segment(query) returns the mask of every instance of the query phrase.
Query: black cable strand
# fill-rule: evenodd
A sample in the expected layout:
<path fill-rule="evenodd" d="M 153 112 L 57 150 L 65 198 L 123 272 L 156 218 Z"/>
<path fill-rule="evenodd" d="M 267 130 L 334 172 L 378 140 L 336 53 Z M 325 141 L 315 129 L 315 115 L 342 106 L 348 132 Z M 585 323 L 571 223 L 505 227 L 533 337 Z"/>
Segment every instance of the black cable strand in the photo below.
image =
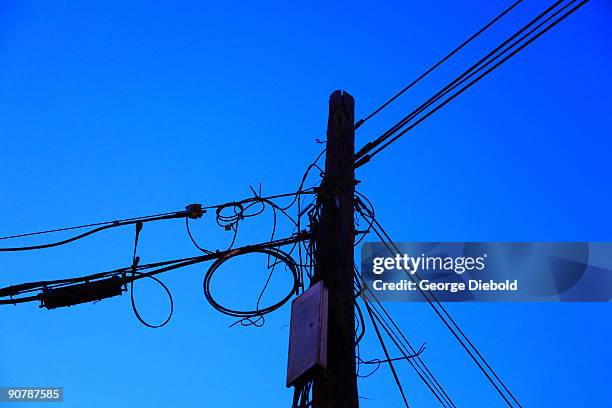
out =
<path fill-rule="evenodd" d="M 170 304 L 170 309 L 169 314 L 165 321 L 157 325 L 146 322 L 140 314 L 136 305 L 134 295 L 134 279 L 130 283 L 130 297 L 132 309 L 139 322 L 145 326 L 151 328 L 160 328 L 166 325 L 171 320 L 174 309 L 174 304 L 172 294 L 166 285 L 159 279 L 153 276 L 148 277 L 153 280 L 161 286 L 165 291 L 168 297 Z M 140 259 L 137 255 L 137 249 L 140 233 L 143 226 L 142 222 L 138 222 L 136 225 L 136 230 L 132 264 L 131 271 L 132 277 L 133 277 L 141 273 L 136 271 Z"/>
<path fill-rule="evenodd" d="M 355 344 L 358 345 L 363 338 L 366 332 L 365 322 L 363 314 L 360 307 L 356 301 L 355 304 L 355 308 L 357 312 L 358 320 L 356 318 L 356 321 L 360 324 L 356 325 L 356 331 L 358 326 L 360 329 L 359 334 L 355 333 Z"/>
<path fill-rule="evenodd" d="M 11 296 L 11 299 L 0 299 L 0 305 L 16 305 L 21 303 L 25 303 L 39 301 L 41 300 L 42 293 L 37 295 L 23 297 L 15 299 Z"/>
<path fill-rule="evenodd" d="M 427 295 L 425 290 L 421 292 L 432 307 L 438 316 L 443 322 L 459 342 L 461 346 L 465 349 L 468 354 L 477 365 L 489 381 L 510 408 L 512 405 L 505 394 L 503 393 L 498 384 L 494 381 L 489 373 L 468 347 L 464 341 L 457 333 L 448 321 L 443 316 L 436 306 L 438 306 L 443 310 L 445 310 L 443 306 L 439 303 L 433 294 L 430 294 L 434 300 L 430 299 Z M 395 256 L 398 252 L 394 252 L 389 245 L 389 243 L 393 244 L 393 241 L 384 239 L 377 227 L 379 225 L 377 221 L 375 224 L 374 231 L 383 242 L 391 254 Z M 409 277 L 417 276 L 407 271 L 405 271 Z M 504 385 L 503 388 L 507 389 Z M 448 313 L 444 313 L 448 316 Z"/>
<path fill-rule="evenodd" d="M 382 363 L 385 363 L 389 361 L 400 361 L 417 358 L 424 352 L 425 348 L 425 344 L 422 344 L 416 353 L 407 356 L 397 357 L 389 359 L 381 359 L 383 360 L 377 358 L 368 360 L 363 360 L 358 353 L 357 359 L 358 361 L 358 365 L 377 365 L 371 372 L 366 375 L 357 375 L 361 378 L 365 378 L 369 377 L 378 371 Z M 401 347 L 398 342 L 394 343 L 400 348 Z M 381 319 L 378 316 L 377 319 Z M 387 331 L 388 335 L 390 333 Z"/>
<path fill-rule="evenodd" d="M 163 327 L 168 324 L 171 319 L 173 315 L 174 309 L 174 304 L 172 295 L 169 289 L 161 280 L 154 276 L 149 276 L 146 278 L 152 279 L 162 287 L 166 293 L 168 297 L 170 308 L 167 318 L 161 323 L 156 325 L 146 322 L 142 317 L 138 311 L 134 298 L 134 293 L 133 289 L 134 281 L 130 282 L 130 296 L 132 308 L 135 315 L 139 322 L 147 327 L 152 328 L 159 328 Z M 143 274 L 139 272 L 134 272 L 134 276 L 138 276 Z"/>
<path fill-rule="evenodd" d="M 170 212 L 166 213 L 158 214 L 148 216 L 136 217 L 119 220 L 107 221 L 80 225 L 53 229 L 34 232 L 12 235 L 8 236 L 0 237 L 0 240 L 5 240 L 46 234 L 73 230 L 100 226 L 105 225 L 120 223 L 130 221 L 136 221 L 145 219 L 176 214 L 176 212 Z"/>
<path fill-rule="evenodd" d="M 400 380 L 394 367 L 393 361 L 390 356 L 384 341 L 381 335 L 375 318 L 372 313 L 371 309 L 367 302 L 365 302 L 366 310 L 370 318 L 375 331 L 386 358 L 386 362 L 387 362 L 392 373 L 397 386 L 404 402 L 406 408 L 410 408 L 408 402 Z"/>
<path fill-rule="evenodd" d="M 213 252 L 200 246 L 197 242 L 192 234 L 189 223 L 189 217 L 185 217 L 186 225 L 186 230 L 189 238 L 192 243 L 197 249 L 206 254 L 209 254 Z"/>
<path fill-rule="evenodd" d="M 395 322 L 388 312 L 376 297 L 372 291 L 366 285 L 366 289 L 370 292 L 371 297 L 375 299 L 377 305 L 384 313 L 379 312 L 374 306 L 372 310 L 377 316 L 379 321 L 387 334 L 394 342 L 402 354 L 406 357 L 411 355 L 416 356 L 415 360 L 411 358 L 407 360 L 443 407 L 451 407 L 456 408 L 455 404 L 439 381 L 433 374 L 425 362 L 420 356 L 418 352 L 408 340 L 403 332 Z M 394 328 L 399 334 L 394 333 Z M 391 324 L 387 323 L 387 319 Z"/>
<path fill-rule="evenodd" d="M 21 247 L 0 248 L 0 252 L 9 252 L 24 251 L 44 249 L 64 245 L 81 239 L 101 231 L 112 228 L 148 222 L 179 218 L 185 217 L 186 213 L 184 210 L 179 212 L 140 219 L 135 219 L 124 221 L 117 221 L 110 224 L 104 225 L 83 233 L 63 240 L 45 244 Z"/>
<path fill-rule="evenodd" d="M 383 359 L 383 360 L 376 358 L 377 359 L 365 360 L 361 360 L 361 364 L 367 364 L 365 365 L 374 364 L 379 364 L 384 363 L 390 361 L 394 362 L 397 361 L 401 361 L 409 359 L 414 358 L 421 355 L 425 350 L 425 344 L 422 344 L 419 348 L 417 352 L 415 354 L 409 355 L 406 357 L 398 357 L 387 359 Z"/>

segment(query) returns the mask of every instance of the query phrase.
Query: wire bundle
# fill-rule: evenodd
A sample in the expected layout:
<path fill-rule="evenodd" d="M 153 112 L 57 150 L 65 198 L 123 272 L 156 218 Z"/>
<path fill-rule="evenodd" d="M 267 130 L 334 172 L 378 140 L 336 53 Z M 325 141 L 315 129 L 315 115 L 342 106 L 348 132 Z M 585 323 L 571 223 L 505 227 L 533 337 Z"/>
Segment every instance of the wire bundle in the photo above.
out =
<path fill-rule="evenodd" d="M 421 290 L 418 283 L 421 279 L 418 273 L 403 269 L 407 276 L 416 283 L 419 290 L 425 299 L 462 347 L 479 368 L 507 405 L 511 407 L 515 405 L 519 407 L 521 406 L 517 399 L 489 364 L 481 353 L 440 302 L 432 291 L 427 291 Z M 391 255 L 395 256 L 402 253 L 379 223 L 375 216 L 369 201 L 365 205 L 362 200 L 358 200 L 358 208 L 361 215 L 372 220 L 372 229 L 387 249 Z M 373 292 L 369 289 L 369 293 L 373 295 Z"/>
<path fill-rule="evenodd" d="M 334 177 L 350 168 L 357 168 L 365 164 L 393 143 L 471 87 L 552 28 L 586 4 L 590 0 L 557 0 L 525 25 L 479 60 L 373 141 L 368 142 L 355 154 L 353 162 L 338 170 L 336 174 L 326 174 L 327 178 Z M 448 59 L 521 2 L 517 1 L 478 32 L 467 40 L 401 91 L 357 124 L 359 125 L 373 117 L 411 87 Z"/>
<path fill-rule="evenodd" d="M 299 286 L 299 270 L 298 266 L 291 256 L 287 253 L 275 248 L 268 248 L 246 247 L 245 248 L 228 252 L 225 256 L 218 258 L 209 268 L 204 276 L 203 285 L 205 300 L 216 310 L 226 315 L 239 318 L 243 321 L 253 322 L 267 314 L 277 310 L 289 301 L 293 295 L 297 293 Z M 221 266 L 234 257 L 253 253 L 259 253 L 275 259 L 275 263 L 279 262 L 285 265 L 292 275 L 293 281 L 292 288 L 284 298 L 270 306 L 262 308 L 257 307 L 255 310 L 236 310 L 225 307 L 216 301 L 211 292 L 211 281 L 214 275 Z"/>

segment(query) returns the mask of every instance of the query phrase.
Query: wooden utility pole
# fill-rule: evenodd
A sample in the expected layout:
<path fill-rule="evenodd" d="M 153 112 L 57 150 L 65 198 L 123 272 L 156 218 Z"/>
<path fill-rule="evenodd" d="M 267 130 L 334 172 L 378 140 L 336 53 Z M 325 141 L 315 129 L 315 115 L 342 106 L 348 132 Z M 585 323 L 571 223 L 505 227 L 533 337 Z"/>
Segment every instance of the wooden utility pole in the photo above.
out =
<path fill-rule="evenodd" d="M 355 363 L 354 256 L 354 171 L 351 166 L 354 154 L 354 100 L 352 96 L 342 91 L 335 91 L 330 95 L 327 133 L 325 174 L 329 176 L 324 179 L 319 196 L 321 203 L 321 212 L 316 234 L 316 257 L 315 281 L 322 280 L 329 291 L 327 370 L 315 377 L 313 385 L 313 408 L 358 408 L 357 381 Z"/>

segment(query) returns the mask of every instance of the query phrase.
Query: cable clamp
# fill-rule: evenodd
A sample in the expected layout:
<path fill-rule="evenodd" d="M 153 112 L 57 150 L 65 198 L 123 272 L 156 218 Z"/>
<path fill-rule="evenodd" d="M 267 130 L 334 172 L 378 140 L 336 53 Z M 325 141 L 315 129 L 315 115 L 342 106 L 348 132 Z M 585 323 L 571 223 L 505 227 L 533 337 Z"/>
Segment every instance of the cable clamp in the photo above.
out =
<path fill-rule="evenodd" d="M 197 219 L 202 217 L 205 212 L 206 214 L 206 210 L 203 209 L 201 204 L 190 204 L 185 207 L 186 209 L 186 216 L 191 219 Z"/>

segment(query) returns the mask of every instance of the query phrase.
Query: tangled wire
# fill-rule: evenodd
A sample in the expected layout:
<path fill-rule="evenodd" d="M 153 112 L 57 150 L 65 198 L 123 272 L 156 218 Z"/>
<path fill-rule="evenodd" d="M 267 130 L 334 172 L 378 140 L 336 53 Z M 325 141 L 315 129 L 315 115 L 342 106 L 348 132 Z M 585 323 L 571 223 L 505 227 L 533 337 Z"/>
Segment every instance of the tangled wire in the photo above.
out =
<path fill-rule="evenodd" d="M 287 253 L 275 248 L 267 248 L 247 247 L 244 249 L 232 251 L 224 257 L 217 259 L 210 267 L 206 273 L 203 282 L 204 295 L 209 304 L 216 310 L 222 313 L 230 316 L 239 318 L 239 322 L 243 325 L 251 325 L 260 326 L 263 321 L 263 316 L 278 309 L 288 302 L 294 294 L 297 294 L 300 283 L 299 267 L 293 258 Z M 291 273 L 293 280 L 292 288 L 284 298 L 270 306 L 259 308 L 260 295 L 256 308 L 252 310 L 234 310 L 221 305 L 213 296 L 210 288 L 212 279 L 214 275 L 221 266 L 229 260 L 237 256 L 250 253 L 255 253 L 264 254 L 271 258 L 275 259 L 274 266 L 282 262 Z M 264 291 L 270 280 L 270 275 L 264 288 Z"/>
<path fill-rule="evenodd" d="M 288 301 L 291 297 L 304 291 L 308 280 L 313 278 L 314 267 L 313 244 L 311 240 L 297 240 L 285 253 L 277 248 L 260 250 L 255 247 L 249 247 L 215 261 L 206 273 L 204 280 L 204 289 L 205 297 L 212 307 L 224 314 L 239 318 L 231 327 L 239 323 L 243 326 L 252 326 L 261 327 L 265 321 L 264 315 L 279 308 Z M 281 217 L 289 222 L 293 229 L 292 236 L 301 233 L 304 226 L 311 227 L 318 217 L 317 187 L 305 188 L 308 177 L 313 169 L 317 169 L 322 177 L 322 171 L 317 163 L 322 156 L 323 152 L 307 168 L 295 193 L 264 197 L 261 193 L 261 185 L 258 192 L 251 186 L 252 197 L 239 201 L 225 203 L 215 208 L 215 220 L 217 225 L 227 231 L 233 231 L 232 238 L 226 250 L 231 252 L 234 247 L 240 226 L 243 221 L 262 215 L 270 208 L 272 216 L 272 224 L 269 242 L 273 242 L 276 238 L 278 222 Z M 234 256 L 256 252 L 267 256 L 268 276 L 260 292 L 254 309 L 242 311 L 228 309 L 222 306 L 210 295 L 210 281 L 213 275 L 220 266 Z M 294 280 L 293 288 L 289 294 L 280 302 L 266 308 L 261 308 L 260 303 L 278 266 L 281 264 L 290 272 Z M 186 228 L 189 237 L 194 246 L 204 253 L 209 254 L 214 253 L 198 244 L 190 229 L 190 218 L 186 217 Z M 292 197 L 287 205 L 279 205 L 274 199 Z M 308 221 L 304 222 L 306 216 Z"/>

